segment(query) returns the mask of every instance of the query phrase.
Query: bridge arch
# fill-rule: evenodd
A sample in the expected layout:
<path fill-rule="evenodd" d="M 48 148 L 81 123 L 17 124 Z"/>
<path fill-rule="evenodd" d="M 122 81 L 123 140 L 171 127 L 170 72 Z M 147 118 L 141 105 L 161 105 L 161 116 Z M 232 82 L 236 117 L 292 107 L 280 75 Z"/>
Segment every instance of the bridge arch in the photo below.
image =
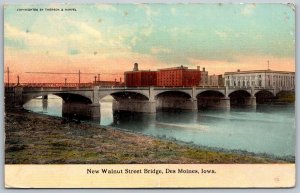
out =
<path fill-rule="evenodd" d="M 188 99 L 192 97 L 190 93 L 183 91 L 177 90 L 179 91 L 175 90 L 168 90 L 164 91 L 161 91 L 156 93 L 155 97 L 157 100 L 157 98 L 166 96 L 170 97 L 174 96 L 172 97 L 180 97 Z"/>
<path fill-rule="evenodd" d="M 90 96 L 86 96 L 79 94 L 75 93 L 63 92 L 40 92 L 36 93 L 24 94 L 22 97 L 22 105 L 26 104 L 26 103 L 35 98 L 40 97 L 46 96 L 49 95 L 54 95 L 60 97 L 65 102 L 75 102 L 85 104 L 92 104 L 92 102 L 91 98 L 88 97 Z"/>
<path fill-rule="evenodd" d="M 213 90 L 206 90 L 199 92 L 196 96 L 197 98 L 202 96 L 205 97 L 225 97 L 224 93 L 219 91 Z"/>
<path fill-rule="evenodd" d="M 100 90 L 99 93 L 99 100 L 107 96 L 111 96 L 115 99 L 121 99 L 123 96 L 123 99 L 128 99 L 128 97 L 132 98 L 132 99 L 136 98 L 138 99 L 149 100 L 149 91 L 147 90 L 125 90 Z"/>
<path fill-rule="evenodd" d="M 268 90 L 260 90 L 256 92 L 254 96 L 256 97 L 256 102 L 259 104 L 272 102 L 273 101 L 275 97 L 274 93 Z"/>
<path fill-rule="evenodd" d="M 202 93 L 213 92 L 211 93 L 215 92 L 219 93 L 225 96 L 225 90 L 223 89 L 217 89 L 219 90 L 211 89 L 203 89 L 205 90 L 199 89 L 201 90 L 197 90 L 195 94 L 197 96 Z"/>
<path fill-rule="evenodd" d="M 86 96 L 78 94 L 79 93 L 57 92 L 40 92 L 38 93 L 24 94 L 22 98 L 22 107 L 25 108 L 26 103 L 33 99 L 38 97 L 40 96 L 45 97 L 43 96 L 53 95 L 58 97 L 62 99 L 62 101 L 61 116 L 67 119 L 71 120 L 76 119 L 76 120 L 87 119 L 99 120 L 100 118 L 100 105 L 98 104 L 93 103 L 92 99 Z M 48 102 L 47 97 L 45 101 L 43 98 L 42 102 L 43 110 L 46 110 L 48 107 Z"/>
<path fill-rule="evenodd" d="M 250 92 L 247 90 L 241 89 L 237 89 L 239 90 L 232 90 L 228 92 L 228 96 L 230 97 L 230 94 L 232 96 L 237 94 L 240 93 L 242 94 L 251 96 L 251 92 Z"/>
<path fill-rule="evenodd" d="M 214 90 L 206 90 L 201 92 L 196 96 L 197 100 L 198 109 L 204 108 L 208 108 L 212 107 L 213 108 L 217 108 L 226 106 L 223 100 L 221 100 L 225 98 L 225 95 L 221 92 Z"/>
<path fill-rule="evenodd" d="M 108 95 L 110 95 L 116 100 L 118 101 L 119 100 L 131 99 L 136 100 L 149 100 L 149 97 L 141 93 L 132 91 L 119 91 L 117 92 L 113 92 Z"/>
<path fill-rule="evenodd" d="M 156 102 L 156 108 L 159 109 L 197 109 L 197 106 L 196 101 L 193 101 L 191 95 L 188 93 L 180 91 L 176 91 L 169 90 L 167 91 L 161 92 L 155 96 Z"/>
<path fill-rule="evenodd" d="M 230 99 L 230 105 L 233 106 L 254 106 L 254 102 L 256 104 L 255 98 L 252 97 L 251 93 L 250 93 L 246 90 L 237 90 L 232 92 L 228 95 Z"/>
<path fill-rule="evenodd" d="M 294 89 L 293 91 L 283 91 L 285 90 L 278 92 L 276 95 L 276 99 L 279 101 L 289 103 L 294 103 L 295 101 L 295 93 Z"/>

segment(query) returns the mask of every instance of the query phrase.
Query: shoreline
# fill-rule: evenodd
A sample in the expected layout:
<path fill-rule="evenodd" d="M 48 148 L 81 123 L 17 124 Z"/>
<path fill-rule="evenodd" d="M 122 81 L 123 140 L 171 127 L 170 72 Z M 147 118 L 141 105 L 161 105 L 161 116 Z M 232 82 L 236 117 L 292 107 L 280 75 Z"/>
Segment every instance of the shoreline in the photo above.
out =
<path fill-rule="evenodd" d="M 243 151 L 235 152 L 219 150 L 207 147 L 203 147 L 192 144 L 188 144 L 177 140 L 157 138 L 136 132 L 125 131 L 107 126 L 102 126 L 87 122 L 77 123 L 72 122 L 68 123 L 63 123 L 63 118 L 42 114 L 33 113 L 26 110 L 6 110 L 5 115 L 5 133 L 6 137 L 5 144 L 5 163 L 8 164 L 197 164 L 228 164 L 239 163 L 243 164 L 250 163 L 294 163 L 294 158 L 288 159 L 266 156 Z"/>

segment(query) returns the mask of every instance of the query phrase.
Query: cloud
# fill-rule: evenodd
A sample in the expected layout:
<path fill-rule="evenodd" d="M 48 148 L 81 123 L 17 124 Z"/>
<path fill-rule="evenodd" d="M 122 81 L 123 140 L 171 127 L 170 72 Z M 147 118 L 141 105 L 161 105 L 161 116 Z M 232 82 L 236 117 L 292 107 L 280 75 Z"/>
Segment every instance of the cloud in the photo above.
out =
<path fill-rule="evenodd" d="M 246 4 L 242 10 L 241 9 L 241 14 L 244 15 L 251 15 L 253 12 L 256 6 L 254 5 L 256 4 Z"/>
<path fill-rule="evenodd" d="M 68 51 L 69 55 L 76 55 L 80 53 L 80 51 L 76 49 L 69 49 Z"/>
<path fill-rule="evenodd" d="M 154 54 L 167 54 L 171 53 L 171 49 L 160 47 L 152 47 L 151 49 L 151 53 Z"/>
<path fill-rule="evenodd" d="M 221 31 L 215 31 L 215 34 L 221 38 L 227 38 L 228 35 L 227 32 Z"/>
<path fill-rule="evenodd" d="M 103 39 L 103 37 L 100 31 L 96 30 L 95 28 L 91 26 L 86 23 L 73 20 L 68 20 L 68 23 L 75 27 L 82 33 L 81 35 L 87 34 L 90 38 L 94 38 L 91 40 L 98 41 L 102 41 Z"/>
<path fill-rule="evenodd" d="M 170 11 L 173 16 L 177 15 L 177 13 L 176 8 L 172 7 L 170 10 Z"/>
<path fill-rule="evenodd" d="M 117 9 L 111 4 L 96 4 L 95 6 L 98 10 L 105 11 L 117 11 Z"/>
<path fill-rule="evenodd" d="M 59 38 L 50 37 L 45 35 L 43 35 L 36 33 L 23 31 L 13 26 L 6 22 L 4 25 L 4 35 L 6 39 L 8 39 L 16 41 L 22 41 L 26 45 L 29 47 L 40 46 L 45 46 L 47 47 L 56 45 L 60 42 Z"/>

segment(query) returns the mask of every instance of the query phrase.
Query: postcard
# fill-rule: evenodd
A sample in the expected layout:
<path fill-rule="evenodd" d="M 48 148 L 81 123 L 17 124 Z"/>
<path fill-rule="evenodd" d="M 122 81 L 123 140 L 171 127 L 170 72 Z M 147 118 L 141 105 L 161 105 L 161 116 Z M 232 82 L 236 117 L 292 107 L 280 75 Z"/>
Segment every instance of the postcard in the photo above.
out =
<path fill-rule="evenodd" d="M 291 4 L 186 4 L 4 4 L 4 65 L 5 105 L 5 188 L 249 188 L 289 188 L 295 186 L 295 146 L 296 138 L 295 115 L 295 5 Z"/>

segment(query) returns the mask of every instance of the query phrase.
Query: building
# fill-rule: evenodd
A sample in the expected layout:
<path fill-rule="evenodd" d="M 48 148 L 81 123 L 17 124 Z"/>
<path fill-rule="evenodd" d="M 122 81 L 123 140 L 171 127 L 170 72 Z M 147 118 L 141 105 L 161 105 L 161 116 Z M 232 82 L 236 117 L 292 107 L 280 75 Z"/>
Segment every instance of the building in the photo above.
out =
<path fill-rule="evenodd" d="M 211 86 L 224 86 L 224 79 L 222 75 L 210 75 L 208 79 L 208 85 Z"/>
<path fill-rule="evenodd" d="M 168 87 L 185 87 L 198 86 L 201 79 L 201 74 L 199 68 L 197 69 L 188 69 L 188 67 L 180 66 L 181 67 L 166 68 L 162 69 L 158 69 L 157 74 L 157 86 Z"/>
<path fill-rule="evenodd" d="M 134 65 L 133 71 L 130 71 L 124 72 L 125 84 L 125 86 L 130 87 L 143 87 L 156 86 L 157 80 L 157 73 L 156 71 L 144 70 L 138 70 L 138 65 L 136 62 Z"/>
<path fill-rule="evenodd" d="M 262 88 L 272 87 L 279 88 L 294 89 L 295 85 L 295 72 L 281 71 L 266 70 L 262 70 L 242 71 L 238 70 L 235 72 L 225 72 L 225 84 L 226 86 L 235 87 L 264 87 Z"/>
<path fill-rule="evenodd" d="M 204 67 L 202 71 L 200 71 L 200 66 L 197 66 L 197 68 L 200 72 L 201 80 L 200 78 L 199 86 L 207 86 L 209 84 L 208 79 L 208 72 L 207 70 L 206 72 Z"/>

